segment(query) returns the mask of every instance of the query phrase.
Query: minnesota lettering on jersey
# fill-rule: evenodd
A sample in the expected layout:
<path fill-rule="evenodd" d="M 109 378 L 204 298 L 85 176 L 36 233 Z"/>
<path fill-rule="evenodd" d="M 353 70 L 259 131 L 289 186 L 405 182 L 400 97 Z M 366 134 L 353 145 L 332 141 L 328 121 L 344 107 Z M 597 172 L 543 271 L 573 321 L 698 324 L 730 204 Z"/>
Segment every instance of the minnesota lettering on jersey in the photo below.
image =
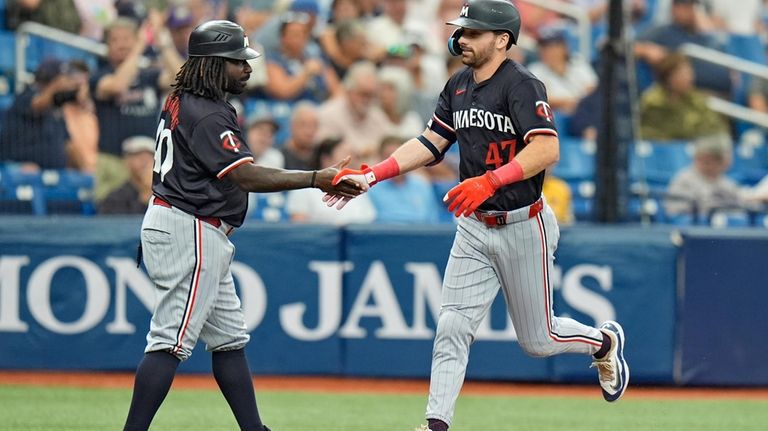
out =
<path fill-rule="evenodd" d="M 453 111 L 453 119 L 454 129 L 458 129 L 472 127 L 484 128 L 490 130 L 513 134 L 515 133 L 511 118 L 506 116 L 481 109 L 473 108 L 470 109 Z"/>

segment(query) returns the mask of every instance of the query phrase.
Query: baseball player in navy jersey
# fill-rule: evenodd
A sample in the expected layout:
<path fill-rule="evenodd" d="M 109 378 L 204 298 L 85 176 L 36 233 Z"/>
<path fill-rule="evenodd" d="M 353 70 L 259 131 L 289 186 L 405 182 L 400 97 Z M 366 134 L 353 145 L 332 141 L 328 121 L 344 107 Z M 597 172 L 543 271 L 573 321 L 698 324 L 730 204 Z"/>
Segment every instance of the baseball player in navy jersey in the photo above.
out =
<path fill-rule="evenodd" d="M 125 430 L 147 430 L 169 389 L 180 361 L 187 359 L 200 338 L 212 354 L 213 374 L 242 430 L 265 431 L 258 412 L 249 367 L 243 349 L 249 340 L 230 268 L 235 248 L 228 238 L 244 220 L 249 192 L 269 192 L 312 187 L 350 198 L 362 192 L 360 185 L 344 181 L 333 187 L 332 180 L 349 158 L 333 167 L 315 171 L 290 171 L 256 166 L 237 123 L 235 110 L 226 98 L 228 94 L 241 94 L 252 70 L 247 61 L 260 56 L 249 45 L 241 26 L 228 21 L 210 21 L 196 28 L 189 38 L 189 58 L 178 73 L 174 87 L 164 106 L 157 130 L 152 198 L 141 228 L 141 247 L 147 271 L 156 288 L 156 301 L 144 356 L 136 372 L 135 384 Z"/>
<path fill-rule="evenodd" d="M 544 85 L 522 66 L 506 58 L 506 52 L 517 40 L 520 29 L 520 16 L 515 6 L 504 0 L 469 0 L 461 9 L 458 18 L 448 23 L 458 27 L 449 41 L 449 50 L 467 66 L 450 78 L 441 94 L 433 117 L 423 134 L 406 142 L 390 157 L 372 167 L 363 166 L 360 170 L 342 169 L 335 180 L 353 179 L 368 186 L 422 166 L 437 163 L 452 143 L 458 142 L 460 153 L 460 183 L 443 197 L 459 220 L 442 287 L 442 303 L 434 342 L 429 396 L 426 417 L 429 424 L 421 430 L 444 431 L 451 425 L 455 403 L 464 379 L 470 347 L 478 327 L 501 288 L 521 347 L 529 355 L 543 357 L 569 352 L 593 355 L 604 399 L 616 402 L 622 395 L 629 381 L 629 368 L 624 358 L 624 333 L 619 323 L 609 321 L 596 328 L 553 314 L 550 278 L 559 231 L 555 216 L 540 194 L 546 169 L 559 159 L 559 143 Z M 328 193 L 324 198 L 327 204 L 342 207 L 348 199 Z"/>

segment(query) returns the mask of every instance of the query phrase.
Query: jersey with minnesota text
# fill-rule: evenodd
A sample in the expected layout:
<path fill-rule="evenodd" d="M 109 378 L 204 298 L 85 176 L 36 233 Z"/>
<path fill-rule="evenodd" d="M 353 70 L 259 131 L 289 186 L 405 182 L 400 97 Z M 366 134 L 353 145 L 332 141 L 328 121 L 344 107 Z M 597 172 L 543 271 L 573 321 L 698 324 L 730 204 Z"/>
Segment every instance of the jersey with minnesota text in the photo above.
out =
<path fill-rule="evenodd" d="M 234 107 L 226 101 L 208 99 L 183 92 L 179 97 L 169 96 L 163 108 L 157 133 L 153 181 L 153 193 L 174 206 L 190 214 L 208 217 L 218 217 L 235 227 L 242 225 L 246 213 L 248 194 L 227 177 L 228 173 L 235 168 L 254 159 L 242 136 L 236 121 L 236 113 Z"/>
<path fill-rule="evenodd" d="M 507 163 L 528 144 L 531 137 L 537 134 L 548 134 L 557 136 L 552 111 L 548 103 L 544 84 L 522 66 L 510 60 L 505 60 L 490 78 L 480 83 L 475 83 L 472 68 L 464 68 L 451 77 L 446 84 L 439 98 L 435 112 L 429 124 L 429 128 L 451 142 L 458 141 L 460 156 L 460 180 L 482 175 L 487 171 L 496 169 Z M 543 171 L 533 177 L 499 188 L 496 193 L 478 208 L 485 211 L 509 211 L 532 204 L 540 197 L 544 175 Z"/>

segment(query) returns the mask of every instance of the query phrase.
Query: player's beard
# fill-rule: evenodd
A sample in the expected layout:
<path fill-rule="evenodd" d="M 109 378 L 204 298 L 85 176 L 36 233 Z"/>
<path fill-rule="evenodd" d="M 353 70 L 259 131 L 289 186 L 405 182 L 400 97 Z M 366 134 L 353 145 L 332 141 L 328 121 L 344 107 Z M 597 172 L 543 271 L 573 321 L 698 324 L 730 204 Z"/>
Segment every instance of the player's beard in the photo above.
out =
<path fill-rule="evenodd" d="M 488 45 L 484 50 L 480 51 L 475 50 L 467 51 L 468 55 L 462 55 L 462 63 L 465 65 L 476 69 L 481 67 L 488 62 L 491 58 L 493 54 L 493 45 Z"/>
<path fill-rule="evenodd" d="M 225 91 L 230 94 L 235 94 L 235 95 L 243 93 L 246 87 L 247 80 L 242 80 L 236 79 L 231 76 L 228 76 L 225 83 Z"/>

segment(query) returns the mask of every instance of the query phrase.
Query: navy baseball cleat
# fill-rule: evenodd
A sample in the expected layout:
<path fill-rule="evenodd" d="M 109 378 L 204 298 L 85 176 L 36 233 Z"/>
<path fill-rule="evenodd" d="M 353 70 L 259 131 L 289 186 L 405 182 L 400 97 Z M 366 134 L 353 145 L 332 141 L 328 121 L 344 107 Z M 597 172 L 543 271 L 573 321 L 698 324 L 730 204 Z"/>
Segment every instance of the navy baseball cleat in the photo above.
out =
<path fill-rule="evenodd" d="M 595 359 L 590 367 L 596 367 L 598 370 L 598 378 L 603 394 L 605 400 L 609 402 L 617 401 L 623 394 L 628 385 L 630 374 L 629 367 L 624 357 L 624 351 L 625 337 L 621 325 L 614 321 L 606 321 L 599 328 L 602 332 L 611 338 L 611 349 L 603 358 Z"/>

